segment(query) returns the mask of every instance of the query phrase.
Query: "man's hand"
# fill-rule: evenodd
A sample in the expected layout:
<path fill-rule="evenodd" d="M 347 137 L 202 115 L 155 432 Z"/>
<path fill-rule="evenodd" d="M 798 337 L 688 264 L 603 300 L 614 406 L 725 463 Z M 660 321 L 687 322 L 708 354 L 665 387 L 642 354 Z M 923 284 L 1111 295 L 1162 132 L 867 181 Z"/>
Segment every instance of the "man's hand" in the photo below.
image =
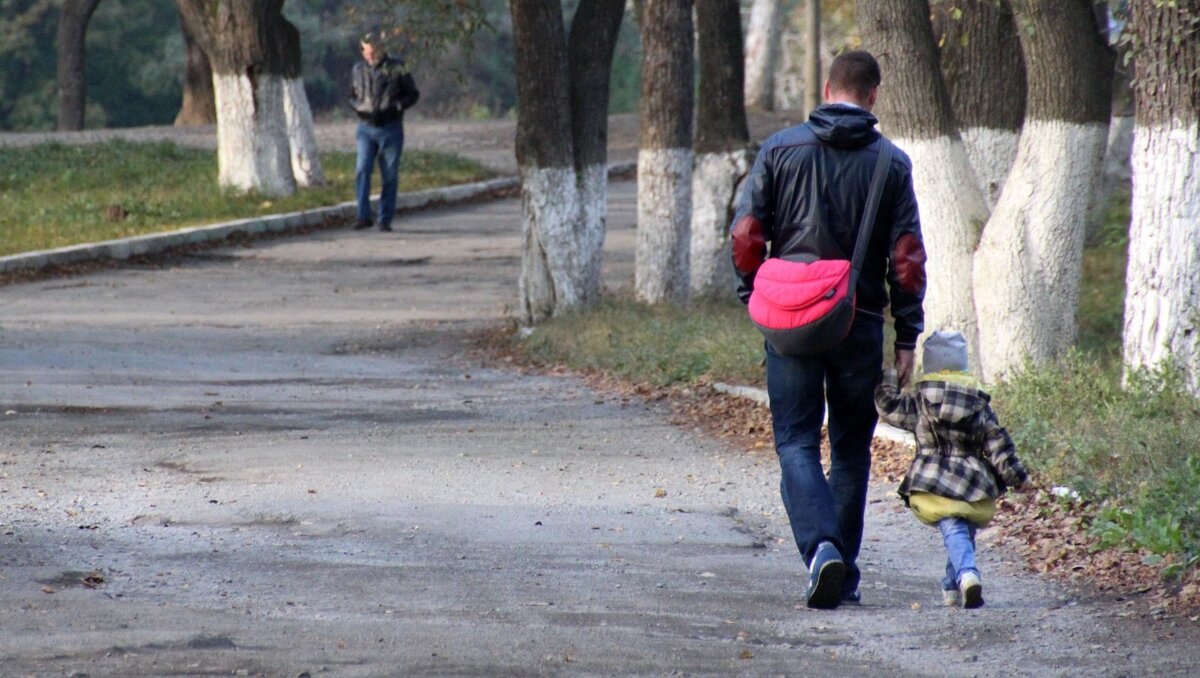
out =
<path fill-rule="evenodd" d="M 914 365 L 914 351 L 897 349 L 895 352 L 895 367 L 898 376 L 899 384 L 901 388 L 906 385 L 911 375 Z"/>

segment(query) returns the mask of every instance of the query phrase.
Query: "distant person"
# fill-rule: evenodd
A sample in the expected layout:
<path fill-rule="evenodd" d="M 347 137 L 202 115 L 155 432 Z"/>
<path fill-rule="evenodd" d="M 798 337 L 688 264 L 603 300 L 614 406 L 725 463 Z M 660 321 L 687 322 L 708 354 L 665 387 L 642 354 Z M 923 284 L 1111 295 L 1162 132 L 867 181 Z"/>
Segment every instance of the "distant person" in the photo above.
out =
<path fill-rule="evenodd" d="M 886 369 L 875 395 L 879 415 L 886 423 L 916 433 L 917 453 L 898 491 L 918 520 L 940 529 L 948 557 L 942 585 L 944 604 L 974 609 L 983 605 L 981 576 L 975 558 L 975 532 L 990 523 L 996 511 L 995 501 L 1008 487 L 1019 488 L 1027 482 L 1027 473 L 1017 456 L 1014 443 L 989 406 L 990 396 L 979 381 L 968 374 L 967 344 L 961 333 L 937 331 L 925 341 L 923 352 L 924 375 L 915 383 L 915 393 L 901 393 L 895 370 Z"/>
<path fill-rule="evenodd" d="M 356 134 L 357 149 L 356 176 L 357 217 L 354 229 L 366 229 L 377 223 L 381 231 L 391 231 L 395 210 L 400 163 L 404 142 L 403 113 L 418 101 L 419 93 L 411 74 L 402 60 L 387 54 L 381 36 L 368 33 L 360 42 L 363 60 L 355 63 L 352 70 L 351 105 L 360 119 Z M 377 157 L 379 162 L 381 182 L 378 218 L 373 221 L 370 200 L 371 179 Z"/>
<path fill-rule="evenodd" d="M 883 358 L 884 309 L 890 306 L 895 326 L 895 362 L 902 384 L 911 372 L 916 341 L 923 328 L 924 250 L 909 158 L 896 148 L 886 169 L 884 187 L 857 285 L 852 327 L 838 345 L 822 353 L 802 357 L 786 356 L 766 341 L 766 373 L 775 444 L 781 467 L 781 494 L 797 547 L 811 573 L 805 597 L 807 606 L 826 609 L 859 602 L 860 571 L 856 562 L 861 546 L 870 467 L 870 448 L 877 419 L 873 396 Z M 779 132 L 765 142 L 748 177 L 731 230 L 733 259 L 740 282 L 738 295 L 748 303 L 758 270 L 768 256 L 783 258 L 851 259 L 883 139 L 875 127 L 878 121 L 871 113 L 881 80 L 880 66 L 870 53 L 858 49 L 834 58 L 824 90 L 826 103 L 811 113 L 807 122 Z M 828 479 L 822 471 L 820 445 L 826 402 L 832 465 Z"/>

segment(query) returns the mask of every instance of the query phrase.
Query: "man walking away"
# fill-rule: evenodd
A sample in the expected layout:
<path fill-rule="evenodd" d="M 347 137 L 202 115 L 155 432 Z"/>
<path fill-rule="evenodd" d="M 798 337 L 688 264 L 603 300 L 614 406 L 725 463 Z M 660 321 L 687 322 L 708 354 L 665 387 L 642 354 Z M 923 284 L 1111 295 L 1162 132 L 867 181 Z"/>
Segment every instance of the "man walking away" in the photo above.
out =
<path fill-rule="evenodd" d="M 924 251 L 909 158 L 897 149 L 891 161 L 856 289 L 855 317 L 846 338 L 826 352 L 804 357 L 785 356 L 766 343 L 766 369 L 775 443 L 781 467 L 781 495 L 798 548 L 811 574 L 805 600 L 811 608 L 834 608 L 843 603 L 859 603 L 860 572 L 856 562 L 860 551 L 870 465 L 870 447 L 877 418 L 873 397 L 883 359 L 883 310 L 890 304 L 895 326 L 895 365 L 901 385 L 910 377 L 917 338 L 923 329 Z M 768 255 L 788 259 L 851 259 L 882 139 L 872 113 L 881 80 L 879 64 L 869 52 L 859 50 L 842 53 L 832 63 L 824 92 L 826 103 L 813 112 L 806 123 L 782 130 L 764 142 L 744 189 L 732 228 L 733 261 L 739 277 L 739 297 L 746 303 L 753 289 L 756 271 Z M 831 468 L 827 479 L 820 463 L 821 428 L 827 402 Z"/>
<path fill-rule="evenodd" d="M 366 229 L 373 225 L 370 201 L 370 185 L 375 163 L 378 157 L 381 179 L 378 224 L 381 231 L 390 231 L 395 209 L 400 162 L 404 142 L 403 113 L 417 102 L 420 93 L 403 61 L 387 54 L 381 35 L 367 34 L 360 43 L 363 60 L 355 63 L 352 70 L 351 105 L 360 119 L 356 135 L 357 148 L 356 177 L 357 216 L 355 229 Z"/>

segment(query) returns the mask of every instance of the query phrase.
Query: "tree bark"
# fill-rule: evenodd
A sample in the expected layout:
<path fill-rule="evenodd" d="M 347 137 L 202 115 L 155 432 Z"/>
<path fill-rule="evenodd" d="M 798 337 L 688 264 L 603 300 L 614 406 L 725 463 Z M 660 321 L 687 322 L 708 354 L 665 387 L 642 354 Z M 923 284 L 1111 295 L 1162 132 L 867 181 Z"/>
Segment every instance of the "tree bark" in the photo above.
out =
<path fill-rule="evenodd" d="M 1200 0 L 1180 0 L 1174 9 L 1153 0 L 1133 0 L 1133 30 L 1137 38 L 1135 60 L 1136 127 L 1133 154 L 1133 198 L 1124 329 L 1124 360 L 1128 369 L 1153 368 L 1166 364 L 1181 369 L 1191 392 L 1200 397 L 1200 279 L 1195 272 L 1200 269 Z"/>
<path fill-rule="evenodd" d="M 693 173 L 690 254 L 690 290 L 693 297 L 713 296 L 730 293 L 736 281 L 728 257 L 729 248 L 728 229 L 733 216 L 737 185 L 748 172 L 752 160 L 743 94 L 743 50 L 739 3 L 735 0 L 696 0 L 696 11 L 699 58 L 699 91 L 703 93 L 697 103 L 694 175 Z"/>
<path fill-rule="evenodd" d="M 804 100 L 806 109 L 812 111 L 822 104 L 824 79 L 822 73 L 820 53 L 821 39 L 821 0 L 805 0 L 805 51 L 804 64 L 805 96 Z"/>
<path fill-rule="evenodd" d="M 690 286 L 689 273 L 691 193 L 693 154 L 692 147 L 694 95 L 694 38 L 691 0 L 645 0 L 642 19 L 642 92 L 640 110 L 640 137 L 638 161 L 638 237 L 635 266 L 635 290 L 638 297 L 645 302 L 686 301 Z"/>
<path fill-rule="evenodd" d="M 185 45 L 185 69 L 183 81 L 183 93 L 181 106 L 174 122 L 174 126 L 211 125 L 217 122 L 212 69 L 207 57 L 188 29 L 188 26 L 180 13 L 180 23 Z"/>
<path fill-rule="evenodd" d="M 955 125 L 949 92 L 944 82 L 929 17 L 929 5 L 923 0 L 859 0 L 857 10 L 864 46 L 878 56 L 883 74 L 876 110 L 885 130 L 912 159 L 914 188 L 920 204 L 922 229 L 929 262 L 925 303 L 926 335 L 938 329 L 960 330 L 968 340 L 972 369 L 977 372 L 981 362 L 974 288 L 973 258 L 989 213 L 965 147 Z"/>
<path fill-rule="evenodd" d="M 255 190 L 266 195 L 289 195 L 297 188 L 292 168 L 285 98 L 285 81 L 298 76 L 298 60 L 288 56 L 288 48 L 297 46 L 287 38 L 286 23 L 281 13 L 283 0 L 177 0 L 177 7 L 190 32 L 208 56 L 214 72 L 214 87 L 218 124 L 218 160 L 220 185 L 237 190 Z"/>
<path fill-rule="evenodd" d="M 59 99 L 58 129 L 65 131 L 83 130 L 85 121 L 86 97 L 86 35 L 88 23 L 100 0 L 64 0 L 61 7 L 57 30 L 57 79 Z"/>
<path fill-rule="evenodd" d="M 744 95 L 747 106 L 755 110 L 772 111 L 775 106 L 775 75 L 778 64 L 782 32 L 781 0 L 753 0 L 747 27 L 744 63 L 745 73 Z"/>
<path fill-rule="evenodd" d="M 293 176 L 300 187 L 313 187 L 326 185 L 315 134 L 315 127 L 302 76 L 302 52 L 299 32 L 294 25 L 280 14 L 277 19 L 279 39 L 283 42 L 283 54 L 287 62 L 283 93 L 284 114 Z"/>
<path fill-rule="evenodd" d="M 1023 121 L 1026 96 L 1025 68 L 1011 8 L 1007 0 L 935 0 L 931 6 L 935 38 L 940 46 L 942 72 L 949 91 L 954 117 L 990 209 L 994 205 L 1015 159 L 1018 139 Z"/>
<path fill-rule="evenodd" d="M 598 299 L 602 287 L 601 270 L 606 229 L 608 171 L 607 167 L 609 91 L 613 57 L 625 9 L 625 0 L 582 0 L 572 19 L 568 49 L 569 54 L 574 165 L 580 192 L 581 214 L 580 252 L 581 256 L 581 299 L 585 303 Z"/>
<path fill-rule="evenodd" d="M 983 235 L 975 262 L 976 304 L 979 313 L 984 377 L 991 380 L 1010 374 L 1028 361 L 1041 365 L 1057 357 L 1075 342 L 1082 253 L 1088 206 L 1100 173 L 1110 114 L 1112 56 L 1095 21 L 1090 0 L 1012 0 L 1028 77 L 1028 99 L 1025 121 L 1014 166 Z"/>

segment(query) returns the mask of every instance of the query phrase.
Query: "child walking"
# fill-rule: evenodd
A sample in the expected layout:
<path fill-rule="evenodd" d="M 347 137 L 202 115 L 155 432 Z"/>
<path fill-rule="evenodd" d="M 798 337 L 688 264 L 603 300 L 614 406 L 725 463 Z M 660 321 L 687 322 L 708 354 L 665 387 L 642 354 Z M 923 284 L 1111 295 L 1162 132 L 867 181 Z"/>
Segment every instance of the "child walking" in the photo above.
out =
<path fill-rule="evenodd" d="M 923 356 L 924 375 L 915 384 L 915 393 L 900 392 L 896 370 L 887 368 L 875 393 L 876 407 L 883 422 L 915 433 L 918 451 L 897 492 L 922 523 L 940 528 L 948 558 L 942 586 L 944 603 L 976 609 L 984 604 L 981 577 L 975 558 L 975 532 L 989 523 L 996 512 L 995 500 L 1010 487 L 1019 487 L 1027 481 L 1027 473 L 1016 455 L 1014 443 L 989 406 L 990 396 L 979 381 L 967 374 L 968 364 L 966 339 L 958 332 L 937 331 L 925 341 Z"/>

